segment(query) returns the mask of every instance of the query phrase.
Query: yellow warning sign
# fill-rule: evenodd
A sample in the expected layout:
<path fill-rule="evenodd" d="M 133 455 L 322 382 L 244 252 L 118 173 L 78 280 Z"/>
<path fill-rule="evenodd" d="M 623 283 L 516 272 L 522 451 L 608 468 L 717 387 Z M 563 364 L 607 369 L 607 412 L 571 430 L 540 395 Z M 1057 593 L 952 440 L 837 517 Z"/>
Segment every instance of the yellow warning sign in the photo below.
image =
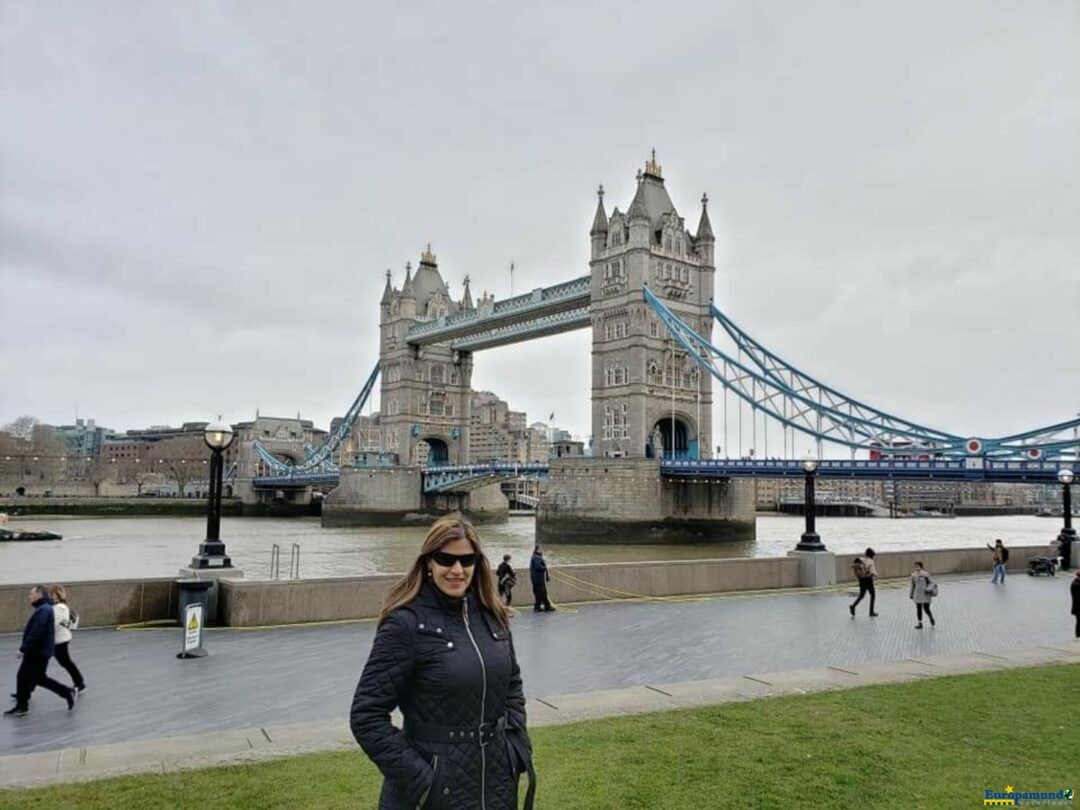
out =
<path fill-rule="evenodd" d="M 201 648 L 201 630 L 204 606 L 200 603 L 195 603 L 187 606 L 185 610 L 183 652 Z"/>

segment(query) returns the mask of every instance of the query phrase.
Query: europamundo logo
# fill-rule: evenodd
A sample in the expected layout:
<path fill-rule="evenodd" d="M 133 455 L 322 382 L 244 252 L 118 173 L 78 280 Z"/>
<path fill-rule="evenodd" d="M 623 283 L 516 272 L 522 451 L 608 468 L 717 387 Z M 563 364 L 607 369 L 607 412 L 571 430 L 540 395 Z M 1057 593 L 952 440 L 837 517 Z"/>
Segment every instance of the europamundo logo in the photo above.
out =
<path fill-rule="evenodd" d="M 1074 794 L 1073 789 L 1065 789 L 1057 791 L 1019 791 L 1009 784 L 1002 792 L 989 789 L 984 790 L 983 806 L 1062 806 L 1071 807 Z"/>

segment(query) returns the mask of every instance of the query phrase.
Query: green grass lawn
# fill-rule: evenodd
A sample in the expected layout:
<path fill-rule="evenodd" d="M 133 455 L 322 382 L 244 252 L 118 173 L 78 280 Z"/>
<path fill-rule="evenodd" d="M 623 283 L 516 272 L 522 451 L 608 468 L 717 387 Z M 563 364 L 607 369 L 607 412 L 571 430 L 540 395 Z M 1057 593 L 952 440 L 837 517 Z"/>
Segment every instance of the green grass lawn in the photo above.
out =
<path fill-rule="evenodd" d="M 985 788 L 1052 791 L 1080 786 L 1080 663 L 936 679 L 902 685 L 882 686 L 536 729 L 533 736 L 539 779 L 538 808 L 623 809 L 633 808 L 746 808 L 981 807 Z M 174 774 L 137 776 L 35 790 L 0 792 L 0 806 L 14 808 L 242 808 L 375 808 L 381 777 L 359 750 Z"/>

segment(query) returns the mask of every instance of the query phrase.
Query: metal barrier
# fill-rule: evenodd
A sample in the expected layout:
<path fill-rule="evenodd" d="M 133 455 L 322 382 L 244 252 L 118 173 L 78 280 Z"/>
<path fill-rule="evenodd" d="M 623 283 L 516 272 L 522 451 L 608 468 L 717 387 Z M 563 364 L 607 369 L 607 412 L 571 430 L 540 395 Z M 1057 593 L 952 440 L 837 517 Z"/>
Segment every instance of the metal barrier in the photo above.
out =
<path fill-rule="evenodd" d="M 290 579 L 300 579 L 300 545 L 297 543 L 293 543 L 291 548 L 289 575 Z"/>
<path fill-rule="evenodd" d="M 272 545 L 271 554 L 269 578 L 273 580 L 276 580 L 280 578 L 280 546 L 276 543 Z"/>

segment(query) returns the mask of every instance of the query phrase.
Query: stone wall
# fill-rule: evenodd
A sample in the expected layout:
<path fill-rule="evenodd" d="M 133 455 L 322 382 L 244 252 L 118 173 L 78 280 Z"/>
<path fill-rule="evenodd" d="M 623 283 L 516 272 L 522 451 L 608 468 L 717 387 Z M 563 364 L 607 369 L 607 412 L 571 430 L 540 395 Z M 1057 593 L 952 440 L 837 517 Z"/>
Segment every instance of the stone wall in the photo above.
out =
<path fill-rule="evenodd" d="M 799 585 L 799 560 L 788 557 L 613 563 L 553 566 L 549 594 L 557 604 L 639 596 L 666 596 L 791 588 Z M 282 581 L 221 580 L 220 608 L 221 624 L 243 627 L 376 617 L 390 587 L 401 578 L 401 573 L 369 576 Z M 177 611 L 177 588 L 174 577 L 157 579 L 66 583 L 70 602 L 80 614 L 81 626 L 105 626 L 175 618 Z M 922 560 L 932 574 L 990 572 L 990 552 L 984 549 L 959 549 L 882 552 L 875 559 L 880 576 L 887 579 L 907 577 L 916 559 Z M 31 583 L 0 586 L 0 632 L 19 632 L 30 613 L 26 595 Z M 1023 573 L 1031 556 L 1046 556 L 1049 547 L 1010 547 L 1009 571 Z M 519 606 L 532 604 L 527 567 L 520 566 L 513 601 Z M 856 555 L 844 554 L 835 556 L 837 582 L 852 582 L 851 562 Z"/>
<path fill-rule="evenodd" d="M 175 618 L 177 614 L 178 588 L 174 577 L 142 580 L 123 580 L 64 583 L 68 596 L 68 602 L 79 614 L 81 627 L 109 626 Z M 0 585 L 0 633 L 21 631 L 30 613 L 28 592 L 33 582 L 13 585 Z"/>
<path fill-rule="evenodd" d="M 552 461 L 547 489 L 537 509 L 537 539 L 543 543 L 576 542 L 622 543 L 705 542 L 752 538 L 754 534 L 755 511 L 753 482 L 748 479 L 694 481 L 661 479 L 657 459 L 580 458 Z"/>
<path fill-rule="evenodd" d="M 339 484 L 324 500 L 322 510 L 322 525 L 329 526 L 396 525 L 420 521 L 422 517 L 421 471 L 418 466 L 404 467 L 342 469 Z"/>
<path fill-rule="evenodd" d="M 990 577 L 992 570 L 992 553 L 984 548 L 929 549 L 894 552 L 879 552 L 875 558 L 875 564 L 880 578 L 891 579 L 909 576 L 913 569 L 915 561 L 921 561 L 930 574 L 969 573 L 983 571 Z M 1049 545 L 1042 546 L 1009 547 L 1010 557 L 1007 567 L 1008 572 L 1023 573 L 1027 571 L 1029 559 L 1038 556 L 1045 557 L 1054 555 L 1056 548 L 1052 550 Z M 836 554 L 835 558 L 837 582 L 853 582 L 852 561 L 860 554 Z"/>

